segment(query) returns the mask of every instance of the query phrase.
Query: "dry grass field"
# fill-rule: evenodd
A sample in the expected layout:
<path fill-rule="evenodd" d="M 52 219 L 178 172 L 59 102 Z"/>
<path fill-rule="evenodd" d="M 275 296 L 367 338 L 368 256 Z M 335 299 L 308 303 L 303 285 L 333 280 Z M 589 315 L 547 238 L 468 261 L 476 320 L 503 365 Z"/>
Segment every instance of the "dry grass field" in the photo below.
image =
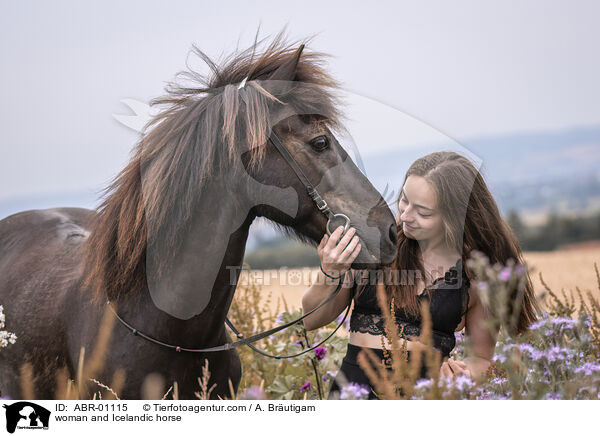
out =
<path fill-rule="evenodd" d="M 596 298 L 600 298 L 600 291 L 598 287 L 594 265 L 595 261 L 600 268 L 600 243 L 589 243 L 550 252 L 525 252 L 525 259 L 529 266 L 534 287 L 537 293 L 543 292 L 544 288 L 540 280 L 539 273 L 541 272 L 544 280 L 551 290 L 559 295 L 562 288 L 568 294 L 577 287 L 583 292 L 590 289 Z M 254 272 L 257 283 L 263 282 L 262 287 L 265 300 L 272 294 L 270 305 L 275 314 L 277 310 L 277 301 L 279 297 L 283 297 L 291 309 L 300 307 L 302 296 L 311 282 L 311 278 L 316 276 L 318 269 L 304 268 L 298 269 L 264 270 Z M 240 280 L 246 279 L 245 273 Z M 284 306 L 280 306 L 281 311 Z"/>

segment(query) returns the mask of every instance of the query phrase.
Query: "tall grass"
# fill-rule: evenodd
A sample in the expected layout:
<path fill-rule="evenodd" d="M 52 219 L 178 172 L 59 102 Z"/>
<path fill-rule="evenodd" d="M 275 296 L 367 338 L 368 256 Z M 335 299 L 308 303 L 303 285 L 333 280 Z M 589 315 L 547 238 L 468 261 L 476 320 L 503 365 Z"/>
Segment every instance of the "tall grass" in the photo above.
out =
<path fill-rule="evenodd" d="M 546 285 L 546 295 L 541 296 L 543 310 L 538 321 L 531 325 L 523 335 L 509 336 L 516 322 L 513 310 L 506 304 L 510 299 L 511 285 L 521 282 L 526 272 L 513 264 L 489 266 L 487 258 L 475 255 L 467 264 L 477 274 L 479 294 L 489 316 L 486 326 L 491 329 L 501 327 L 492 364 L 484 376 L 475 379 L 462 375 L 452 378 L 439 377 L 439 356 L 431 351 L 431 322 L 425 305 L 422 309 L 423 329 L 419 340 L 424 346 L 411 354 L 416 358 L 408 363 L 406 355 L 399 347 L 391 348 L 392 363 L 380 361 L 367 349 L 359 354 L 359 363 L 382 399 L 600 399 L 599 323 L 600 305 L 589 290 L 585 298 L 577 287 L 580 304 L 576 307 L 573 296 L 569 297 L 563 290 L 561 299 Z M 398 337 L 391 312 L 385 305 L 382 290 L 378 290 L 378 297 L 386 322 L 386 335 L 391 344 L 397 344 Z M 459 361 L 470 354 L 470 343 L 459 334 L 458 345 L 451 355 Z M 422 358 L 428 366 L 428 379 L 417 379 L 418 368 Z M 600 276 L 595 263 L 597 283 L 600 290 Z M 510 277 L 498 276 L 510 268 Z"/>
<path fill-rule="evenodd" d="M 555 292 L 545 283 L 541 271 L 538 275 L 546 291 L 538 297 L 543 309 L 538 319 L 523 335 L 512 336 L 507 333 L 515 320 L 511 310 L 493 310 L 507 303 L 511 283 L 518 283 L 526 272 L 511 265 L 489 265 L 485 256 L 475 256 L 466 263 L 477 276 L 477 288 L 490 316 L 486 325 L 490 328 L 501 327 L 491 366 L 481 377 L 470 378 L 462 375 L 450 379 L 440 376 L 441 355 L 433 346 L 430 313 L 425 303 L 421 312 L 423 322 L 418 348 L 412 349 L 410 361 L 406 348 L 399 339 L 401 335 L 387 303 L 381 288 L 377 292 L 385 322 L 387 343 L 392 344 L 389 349 L 384 346 L 384 360 L 365 349 L 357 358 L 380 399 L 600 399 L 600 303 L 590 290 L 582 291 L 577 287 L 571 292 Z M 288 359 L 270 359 L 256 353 L 247 347 L 238 348 L 243 368 L 242 378 L 237 394 L 229 384 L 230 399 L 327 399 L 333 378 L 343 381 L 343 374 L 337 374 L 347 347 L 347 334 L 334 335 L 326 344 L 302 356 Z M 106 311 L 95 346 L 87 358 L 85 349 L 81 349 L 75 379 L 70 378 L 65 369 L 57 375 L 56 399 L 119 399 L 126 378 L 124 370 L 115 371 L 110 380 L 99 380 L 115 320 L 112 311 Z M 270 295 L 264 299 L 261 286 L 251 281 L 238 286 L 229 314 L 231 320 L 246 337 L 301 316 L 301 309 L 289 308 L 284 298 L 278 298 L 274 311 Z M 321 341 L 337 324 L 333 323 L 317 331 L 306 332 L 301 322 L 288 329 L 258 341 L 255 345 L 272 354 L 293 354 Z M 178 385 L 165 386 L 162 377 L 150 373 L 144 383 L 141 396 L 146 399 L 179 399 Z M 22 399 L 35 399 L 33 367 L 25 362 L 21 368 Z M 210 380 L 210 369 L 206 363 L 198 377 L 197 399 L 208 399 L 215 386 Z M 462 360 L 471 354 L 469 339 L 462 333 L 456 333 L 457 345 L 450 355 L 456 360 Z M 361 386 L 346 384 L 342 389 L 341 399 L 365 399 L 369 391 Z M 421 361 L 427 366 L 427 378 L 419 378 Z M 510 277 L 499 278 L 499 274 L 510 267 Z M 600 286 L 598 266 L 594 264 L 598 290 Z"/>

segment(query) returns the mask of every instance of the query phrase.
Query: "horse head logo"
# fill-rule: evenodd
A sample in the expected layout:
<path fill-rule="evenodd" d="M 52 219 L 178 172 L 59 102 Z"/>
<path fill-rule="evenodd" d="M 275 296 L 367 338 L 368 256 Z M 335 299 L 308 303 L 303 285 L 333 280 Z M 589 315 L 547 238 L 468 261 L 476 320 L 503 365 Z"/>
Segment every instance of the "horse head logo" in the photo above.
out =
<path fill-rule="evenodd" d="M 8 405 L 2 405 L 6 410 L 6 426 L 8 433 L 14 433 L 18 425 L 21 428 L 40 428 L 47 429 L 49 425 L 50 411 L 41 406 L 31 402 L 22 401 Z"/>

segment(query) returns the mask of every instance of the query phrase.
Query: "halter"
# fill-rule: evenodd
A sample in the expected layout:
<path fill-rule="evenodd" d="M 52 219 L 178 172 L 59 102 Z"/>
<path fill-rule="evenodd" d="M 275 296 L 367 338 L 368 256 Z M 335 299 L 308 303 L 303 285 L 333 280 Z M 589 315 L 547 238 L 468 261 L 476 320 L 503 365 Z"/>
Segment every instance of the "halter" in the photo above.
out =
<path fill-rule="evenodd" d="M 282 356 L 272 355 L 255 347 L 252 343 L 271 335 L 279 331 L 298 323 L 334 298 L 340 291 L 346 277 L 347 272 L 342 275 L 334 292 L 325 300 L 312 310 L 297 319 L 271 329 L 246 338 L 236 329 L 227 316 L 225 322 L 239 340 L 218 346 L 198 349 L 178 346 L 160 341 L 137 330 L 120 317 L 108 300 L 108 306 L 122 325 L 126 327 L 134 336 L 138 336 L 152 343 L 168 348 L 173 349 L 177 352 L 188 352 L 195 353 L 216 352 L 230 350 L 243 345 L 248 345 L 251 349 L 260 354 L 271 358 L 280 359 L 296 357 L 306 353 L 320 346 L 333 336 L 345 321 L 350 309 L 349 303 L 342 319 L 330 335 L 316 345 L 294 354 Z M 288 150 L 273 132 L 269 138 L 271 142 L 279 151 L 282 156 L 288 163 L 306 188 L 309 196 L 315 203 L 318 209 L 328 217 L 326 228 L 328 235 L 332 233 L 329 227 L 332 220 L 339 217 L 345 220 L 344 233 L 348 228 L 351 220 L 344 214 L 340 213 L 334 214 L 326 202 L 317 191 Z M 354 290 L 352 286 L 350 302 L 354 297 Z"/>
<path fill-rule="evenodd" d="M 331 221 L 338 217 L 345 219 L 344 229 L 344 233 L 347 231 L 350 224 L 350 219 L 344 214 L 340 213 L 334 214 L 329 207 L 326 201 L 321 196 L 316 189 L 310 182 L 308 178 L 288 150 L 274 133 L 272 133 L 269 139 L 292 168 L 300 180 L 307 189 L 307 193 L 315 203 L 318 209 L 328 217 L 326 228 L 328 235 L 332 233 L 329 227 Z"/>

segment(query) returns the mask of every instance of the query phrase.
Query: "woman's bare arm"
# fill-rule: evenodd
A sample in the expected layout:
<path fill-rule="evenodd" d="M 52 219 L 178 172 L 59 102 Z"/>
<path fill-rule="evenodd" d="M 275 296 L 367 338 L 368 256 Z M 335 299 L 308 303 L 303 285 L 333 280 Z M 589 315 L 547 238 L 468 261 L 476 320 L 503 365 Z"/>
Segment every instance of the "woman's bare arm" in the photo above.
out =
<path fill-rule="evenodd" d="M 350 228 L 342 238 L 343 227 L 339 227 L 329 236 L 325 234 L 318 247 L 318 252 L 323 270 L 334 277 L 339 276 L 347 272 L 351 264 L 360 252 L 361 246 L 358 236 L 354 236 L 355 228 Z M 303 320 L 304 325 L 307 330 L 312 330 L 328 324 L 334 320 L 350 303 L 350 289 L 354 280 L 348 280 L 333 299 Z M 337 281 L 327 277 L 319 270 L 317 281 L 307 290 L 302 299 L 303 312 L 306 313 L 314 309 L 333 293 L 337 286 Z"/>
<path fill-rule="evenodd" d="M 486 318 L 486 314 L 482 303 L 474 284 L 473 284 L 468 292 L 472 303 L 469 308 L 466 317 L 466 334 L 468 342 L 470 345 L 470 352 L 463 362 L 457 361 L 450 359 L 442 364 L 441 371 L 442 375 L 451 376 L 462 373 L 467 373 L 475 378 L 481 378 L 487 371 L 492 362 L 492 359 L 497 341 L 498 331 L 491 332 L 485 324 Z"/>
<path fill-rule="evenodd" d="M 350 303 L 350 286 L 346 283 L 336 296 L 326 304 L 303 320 L 304 326 L 307 330 L 313 330 L 326 325 L 335 320 Z M 324 300 L 336 290 L 337 283 L 332 284 L 333 280 L 327 278 L 320 271 L 317 281 L 307 290 L 302 299 L 303 312 L 306 313 L 319 305 Z"/>

